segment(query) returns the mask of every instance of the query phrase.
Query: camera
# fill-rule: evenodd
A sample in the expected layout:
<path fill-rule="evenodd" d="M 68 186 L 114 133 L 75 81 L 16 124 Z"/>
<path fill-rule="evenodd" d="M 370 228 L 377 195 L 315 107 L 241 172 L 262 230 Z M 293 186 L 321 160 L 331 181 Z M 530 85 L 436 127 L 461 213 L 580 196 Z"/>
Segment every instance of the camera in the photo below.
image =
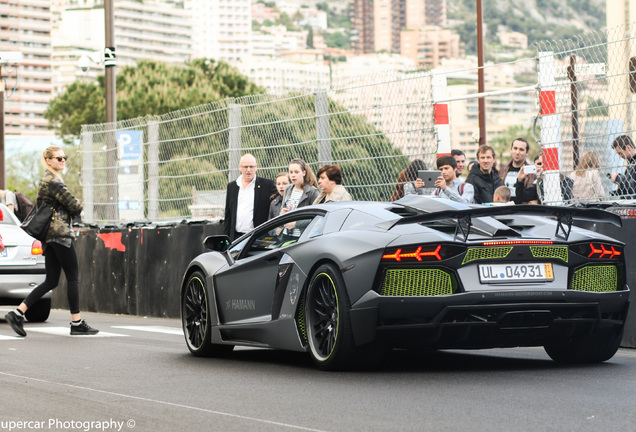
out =
<path fill-rule="evenodd" d="M 537 170 L 535 165 L 524 165 L 523 169 L 525 174 L 535 174 Z"/>
<path fill-rule="evenodd" d="M 92 63 L 91 59 L 87 56 L 86 55 L 82 55 L 79 60 L 78 59 L 77 65 L 81 70 L 83 72 L 88 72 L 90 68 Z"/>

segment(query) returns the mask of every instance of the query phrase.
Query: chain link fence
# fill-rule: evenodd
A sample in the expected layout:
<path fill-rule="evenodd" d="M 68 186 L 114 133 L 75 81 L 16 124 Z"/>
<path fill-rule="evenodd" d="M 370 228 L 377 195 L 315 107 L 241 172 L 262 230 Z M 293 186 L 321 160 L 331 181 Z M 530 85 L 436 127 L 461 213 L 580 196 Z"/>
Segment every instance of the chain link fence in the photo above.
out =
<path fill-rule="evenodd" d="M 344 184 L 356 200 L 390 200 L 401 171 L 414 159 L 422 159 L 429 168 L 435 168 L 439 136 L 435 133 L 432 73 L 419 70 L 404 70 L 395 72 L 382 72 L 332 82 L 330 88 L 280 96 L 262 95 L 224 100 L 159 116 L 151 116 L 109 124 L 83 125 L 81 141 L 83 187 L 86 222 L 104 224 L 127 222 L 220 218 L 224 213 L 226 184 L 238 178 L 238 162 L 241 154 L 254 153 L 258 163 L 258 175 L 272 179 L 286 169 L 291 158 L 303 158 L 316 172 L 323 164 L 336 163 L 342 168 Z M 631 135 L 635 123 L 632 91 L 636 86 L 629 67 L 636 65 L 633 29 L 629 27 L 591 33 L 568 40 L 536 44 L 536 57 L 527 59 L 537 63 L 537 108 L 542 113 L 535 118 L 535 139 L 542 145 L 545 170 L 539 181 L 540 196 L 547 205 L 614 199 L 636 193 L 633 183 L 625 182 L 622 189 L 611 179 L 625 180 L 631 169 L 612 147 L 613 140 L 620 135 Z"/>
<path fill-rule="evenodd" d="M 628 149 L 621 158 L 612 143 L 618 138 L 618 142 L 630 141 L 634 126 L 634 69 L 636 52 L 634 26 L 624 26 L 604 31 L 593 32 L 567 40 L 537 43 L 538 67 L 541 113 L 538 120 L 537 140 L 543 147 L 543 164 L 548 170 L 540 186 L 544 202 L 557 204 L 562 202 L 574 204 L 636 197 L 635 159 L 629 159 L 632 152 Z"/>
<path fill-rule="evenodd" d="M 156 117 L 151 116 L 109 124 L 85 125 L 82 129 L 81 149 L 86 222 L 105 224 L 145 220 L 157 221 L 166 220 L 216 218 L 223 216 L 227 183 L 237 178 L 240 155 L 254 153 L 259 166 L 257 175 L 272 178 L 286 169 L 291 158 L 303 158 L 316 172 L 323 164 L 336 163 L 343 169 L 343 182 L 356 200 L 389 200 L 399 174 L 413 158 L 423 159 L 431 167 L 435 162 L 437 142 L 433 132 L 430 75 L 419 70 L 376 74 L 344 80 L 330 89 L 282 96 L 261 95 L 224 100 Z"/>

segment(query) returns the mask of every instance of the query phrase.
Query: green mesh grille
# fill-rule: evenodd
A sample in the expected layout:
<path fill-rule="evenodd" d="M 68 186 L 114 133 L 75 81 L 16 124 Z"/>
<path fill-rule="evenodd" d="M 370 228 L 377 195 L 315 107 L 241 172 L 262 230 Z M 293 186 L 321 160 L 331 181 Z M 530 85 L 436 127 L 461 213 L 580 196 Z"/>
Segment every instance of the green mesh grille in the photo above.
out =
<path fill-rule="evenodd" d="M 575 271 L 572 278 L 570 289 L 582 291 L 601 292 L 612 292 L 617 290 L 618 282 L 618 271 L 616 266 L 612 265 L 589 265 Z"/>
<path fill-rule="evenodd" d="M 393 269 L 387 271 L 381 289 L 380 294 L 384 296 L 426 296 L 449 295 L 453 293 L 453 285 L 451 275 L 445 271 L 437 269 Z"/>
<path fill-rule="evenodd" d="M 568 250 L 567 246 L 530 246 L 531 254 L 536 258 L 551 258 L 560 259 L 567 263 L 568 261 Z"/>
<path fill-rule="evenodd" d="M 501 259 L 506 257 L 512 251 L 513 247 L 487 247 L 483 248 L 469 248 L 463 260 L 462 265 L 476 260 L 497 259 Z"/>
<path fill-rule="evenodd" d="M 299 304 L 296 313 L 296 321 L 299 333 L 304 343 L 307 343 L 307 335 L 305 321 L 304 304 L 305 300 L 305 296 L 303 294 L 300 298 Z"/>

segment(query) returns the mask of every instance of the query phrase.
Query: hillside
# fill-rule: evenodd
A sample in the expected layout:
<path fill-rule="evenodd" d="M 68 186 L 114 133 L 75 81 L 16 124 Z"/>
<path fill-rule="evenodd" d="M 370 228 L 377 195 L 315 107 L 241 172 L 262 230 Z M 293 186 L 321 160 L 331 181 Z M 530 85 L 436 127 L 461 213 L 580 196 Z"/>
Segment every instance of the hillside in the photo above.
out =
<path fill-rule="evenodd" d="M 496 42 L 495 35 L 499 26 L 504 26 L 511 30 L 527 35 L 529 44 L 539 41 L 567 39 L 589 31 L 603 29 L 606 25 L 606 0 L 482 0 L 484 23 L 487 27 L 485 38 L 487 44 Z M 466 52 L 474 54 L 476 50 L 476 0 L 448 0 L 448 17 L 452 27 L 459 33 L 464 44 Z"/>

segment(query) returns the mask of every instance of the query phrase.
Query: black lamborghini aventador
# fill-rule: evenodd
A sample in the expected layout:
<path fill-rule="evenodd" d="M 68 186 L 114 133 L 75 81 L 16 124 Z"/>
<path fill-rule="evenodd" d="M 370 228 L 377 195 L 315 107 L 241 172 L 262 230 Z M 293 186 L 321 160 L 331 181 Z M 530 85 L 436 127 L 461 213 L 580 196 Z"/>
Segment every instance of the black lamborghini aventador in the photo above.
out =
<path fill-rule="evenodd" d="M 577 363 L 601 362 L 610 359 L 620 347 L 629 301 L 623 242 L 572 225 L 576 219 L 620 225 L 619 217 L 603 210 L 550 206 L 510 206 L 500 207 L 470 206 L 443 199 L 410 195 L 394 203 L 366 202 L 331 203 L 299 209 L 271 220 L 231 243 L 226 236 L 210 236 L 203 241 L 210 251 L 197 256 L 186 269 L 181 288 L 182 323 L 188 348 L 196 356 L 227 356 L 236 344 L 308 352 L 317 366 L 325 370 L 337 370 L 377 363 L 390 349 L 478 349 L 500 347 L 543 346 L 550 357 L 558 362 Z"/>

